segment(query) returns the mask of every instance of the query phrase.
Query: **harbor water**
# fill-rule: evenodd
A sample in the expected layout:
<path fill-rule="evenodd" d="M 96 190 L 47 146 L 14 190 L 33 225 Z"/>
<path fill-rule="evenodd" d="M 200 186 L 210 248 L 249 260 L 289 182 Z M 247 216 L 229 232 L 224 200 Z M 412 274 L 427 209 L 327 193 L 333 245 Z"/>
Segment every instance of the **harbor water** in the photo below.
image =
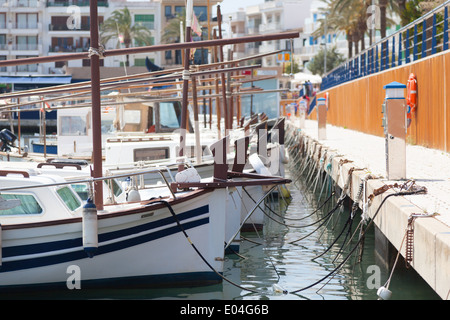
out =
<path fill-rule="evenodd" d="M 375 258 L 373 226 L 365 232 L 364 249 L 359 263 L 357 251 L 339 268 L 337 268 L 348 255 L 356 242 L 360 212 L 355 215 L 351 232 L 345 226 L 349 216 L 349 206 L 329 214 L 336 205 L 337 197 L 331 196 L 331 192 L 320 194 L 318 187 L 315 193 L 297 177 L 292 176 L 293 183 L 288 186 L 292 199 L 286 200 L 279 196 L 278 200 L 273 197 L 266 204 L 267 215 L 263 231 L 243 233 L 239 254 L 231 254 L 226 256 L 224 276 L 226 280 L 221 284 L 200 287 L 180 288 L 96 290 L 82 288 L 55 292 L 43 291 L 31 293 L 16 292 L 0 296 L 3 299 L 100 299 L 170 300 L 343 300 L 378 300 L 377 289 L 391 277 L 389 289 L 392 293 L 391 300 L 441 300 L 415 271 L 404 267 L 404 263 L 400 258 L 391 276 L 392 270 L 386 268 Z M 342 246 L 350 241 L 350 245 Z"/>

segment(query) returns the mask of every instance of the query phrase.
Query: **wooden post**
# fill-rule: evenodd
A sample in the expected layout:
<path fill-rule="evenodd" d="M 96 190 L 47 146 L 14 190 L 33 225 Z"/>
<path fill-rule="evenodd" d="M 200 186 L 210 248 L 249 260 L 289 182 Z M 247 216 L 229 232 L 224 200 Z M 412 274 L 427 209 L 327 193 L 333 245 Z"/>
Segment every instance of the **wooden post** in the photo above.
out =
<path fill-rule="evenodd" d="M 100 75 L 99 60 L 100 58 L 98 54 L 99 50 L 98 23 L 97 0 L 90 0 L 90 24 L 91 54 L 90 58 L 91 62 L 91 85 L 92 107 L 92 114 L 93 146 L 94 164 L 93 173 L 93 177 L 98 178 L 102 176 L 102 152 L 101 129 L 100 122 L 101 124 L 101 112 L 100 89 Z M 101 180 L 94 183 L 94 199 L 97 210 L 103 210 L 103 184 Z"/>

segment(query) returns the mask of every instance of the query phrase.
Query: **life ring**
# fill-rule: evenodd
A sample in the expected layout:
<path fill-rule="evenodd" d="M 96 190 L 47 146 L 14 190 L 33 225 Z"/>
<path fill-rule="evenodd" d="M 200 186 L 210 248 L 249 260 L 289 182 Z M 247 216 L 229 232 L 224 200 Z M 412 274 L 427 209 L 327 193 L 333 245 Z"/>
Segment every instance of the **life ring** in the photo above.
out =
<path fill-rule="evenodd" d="M 412 73 L 411 73 L 408 80 L 407 85 L 407 94 L 406 98 L 407 106 L 407 116 L 408 128 L 411 123 L 413 113 L 414 113 L 417 106 L 417 80 L 416 76 Z"/>

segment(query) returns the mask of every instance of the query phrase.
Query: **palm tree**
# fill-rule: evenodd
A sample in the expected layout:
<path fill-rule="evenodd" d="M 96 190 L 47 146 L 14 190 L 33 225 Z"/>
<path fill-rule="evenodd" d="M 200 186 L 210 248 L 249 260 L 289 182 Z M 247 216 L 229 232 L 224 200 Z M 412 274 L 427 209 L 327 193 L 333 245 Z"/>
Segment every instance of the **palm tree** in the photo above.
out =
<path fill-rule="evenodd" d="M 127 48 L 132 47 L 134 39 L 135 44 L 148 46 L 153 44 L 151 32 L 148 28 L 139 23 L 132 25 L 132 18 L 127 6 L 125 8 L 113 11 L 112 16 L 105 20 L 100 29 L 100 34 L 102 43 L 105 44 L 112 39 L 117 39 L 116 47 L 120 49 L 121 43 Z M 126 66 L 129 66 L 129 55 L 126 55 Z"/>
<path fill-rule="evenodd" d="M 326 19 L 328 32 L 345 32 L 348 44 L 348 56 L 349 58 L 353 56 L 353 44 L 355 43 L 355 50 L 357 53 L 357 42 L 360 40 L 361 36 L 359 21 L 361 20 L 361 0 L 323 0 L 328 6 L 320 11 L 326 13 L 326 18 L 322 18 L 318 20 L 319 24 L 319 28 L 314 31 L 312 35 L 317 38 L 324 35 L 324 24 Z"/>
<path fill-rule="evenodd" d="M 184 9 L 180 14 L 178 14 L 173 18 L 170 21 L 164 28 L 163 32 L 162 30 L 161 41 L 164 43 L 175 43 L 180 42 L 180 22 L 181 22 L 185 23 L 186 17 L 186 13 Z"/>
<path fill-rule="evenodd" d="M 164 28 L 161 35 L 161 43 L 177 43 L 181 42 L 180 23 L 183 22 L 183 28 L 185 28 L 186 13 L 184 9 L 182 12 L 176 14 Z M 175 50 L 175 63 L 182 63 L 181 50 Z"/>

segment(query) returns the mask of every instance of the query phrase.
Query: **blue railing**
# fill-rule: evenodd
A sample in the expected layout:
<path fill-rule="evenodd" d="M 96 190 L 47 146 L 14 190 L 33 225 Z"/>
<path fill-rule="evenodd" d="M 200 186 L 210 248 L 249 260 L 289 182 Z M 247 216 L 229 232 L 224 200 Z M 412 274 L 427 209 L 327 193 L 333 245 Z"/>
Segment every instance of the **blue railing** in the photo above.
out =
<path fill-rule="evenodd" d="M 407 25 L 391 35 L 382 39 L 373 45 L 326 74 L 322 79 L 321 90 L 325 90 L 337 85 L 365 76 L 369 75 L 412 62 L 449 49 L 449 27 L 448 11 L 450 4 L 449 0 L 434 9 L 420 18 Z"/>

